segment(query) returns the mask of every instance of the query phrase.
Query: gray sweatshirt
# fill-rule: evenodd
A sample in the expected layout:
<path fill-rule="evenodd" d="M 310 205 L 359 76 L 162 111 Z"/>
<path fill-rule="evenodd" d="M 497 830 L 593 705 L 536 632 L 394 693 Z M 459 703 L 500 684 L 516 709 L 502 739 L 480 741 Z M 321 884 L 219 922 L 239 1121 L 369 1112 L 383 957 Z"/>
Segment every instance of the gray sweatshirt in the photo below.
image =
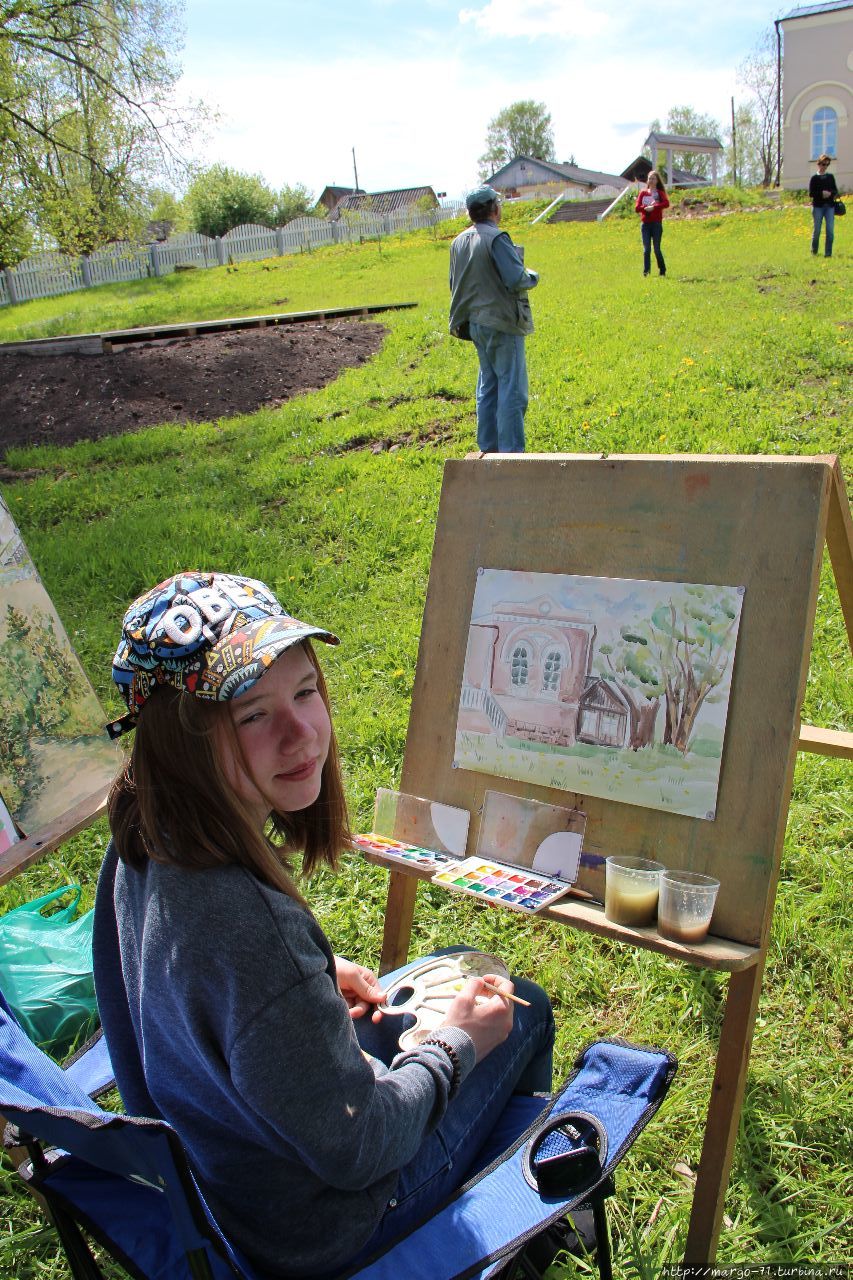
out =
<path fill-rule="evenodd" d="M 398 1174 L 446 1111 L 453 1066 L 441 1046 L 424 1046 L 395 1058 L 390 1068 L 362 1054 L 348 1009 L 336 985 L 334 960 L 327 939 L 312 915 L 289 896 L 265 886 L 237 865 L 194 872 L 152 863 L 141 873 L 125 867 L 110 844 L 103 864 L 97 892 L 93 952 L 99 1009 L 121 1096 L 130 1113 L 168 1120 L 181 1137 L 208 1202 L 227 1237 L 268 1275 L 302 1275 L 336 1269 L 354 1256 L 374 1232 L 395 1190 Z M 448 1027 L 441 1033 L 457 1051 L 463 1079 L 474 1066 L 474 1044 L 463 1030 Z"/>

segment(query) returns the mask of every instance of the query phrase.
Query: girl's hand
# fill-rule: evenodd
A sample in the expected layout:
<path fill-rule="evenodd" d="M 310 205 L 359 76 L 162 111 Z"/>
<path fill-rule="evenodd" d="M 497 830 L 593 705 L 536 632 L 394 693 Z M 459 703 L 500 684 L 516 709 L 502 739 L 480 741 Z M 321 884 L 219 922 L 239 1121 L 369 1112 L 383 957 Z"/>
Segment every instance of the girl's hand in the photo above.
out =
<path fill-rule="evenodd" d="M 442 1025 L 460 1027 L 470 1035 L 475 1047 L 477 1063 L 483 1059 L 509 1036 L 513 1023 L 513 1005 L 500 996 L 486 993 L 483 977 L 470 977 L 462 991 L 452 1001 Z M 485 975 L 488 982 L 506 992 L 513 993 L 513 985 L 508 979 L 493 975 Z"/>
<path fill-rule="evenodd" d="M 363 1017 L 371 1008 L 384 1000 L 385 994 L 379 983 L 376 975 L 369 969 L 336 955 L 335 962 L 338 984 L 342 995 L 349 1009 L 350 1015 L 354 1020 Z M 380 1021 L 383 1015 L 374 1008 L 373 1021 Z"/>

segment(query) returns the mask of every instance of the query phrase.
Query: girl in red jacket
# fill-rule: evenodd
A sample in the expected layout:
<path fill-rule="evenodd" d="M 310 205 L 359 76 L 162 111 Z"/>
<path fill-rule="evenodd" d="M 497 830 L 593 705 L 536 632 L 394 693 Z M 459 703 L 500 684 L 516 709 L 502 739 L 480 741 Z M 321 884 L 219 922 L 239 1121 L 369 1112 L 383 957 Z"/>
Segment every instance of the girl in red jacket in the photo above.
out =
<path fill-rule="evenodd" d="M 644 254 L 644 276 L 648 276 L 650 271 L 651 250 L 653 246 L 660 275 L 665 277 L 666 267 L 661 250 L 662 222 L 663 212 L 670 204 L 662 180 L 656 170 L 651 170 L 648 176 L 646 187 L 640 191 L 634 208 L 641 216 L 641 231 Z"/>

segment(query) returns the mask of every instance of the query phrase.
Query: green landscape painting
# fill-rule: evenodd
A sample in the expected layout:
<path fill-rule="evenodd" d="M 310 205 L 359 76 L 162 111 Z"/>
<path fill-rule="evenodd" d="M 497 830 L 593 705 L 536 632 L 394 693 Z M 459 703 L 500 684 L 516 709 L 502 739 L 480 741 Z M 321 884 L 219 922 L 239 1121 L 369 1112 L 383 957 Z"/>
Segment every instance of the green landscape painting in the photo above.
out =
<path fill-rule="evenodd" d="M 102 787 L 106 788 L 119 767 L 121 754 L 103 730 L 106 717 L 72 647 L 57 612 L 34 567 L 7 508 L 0 497 L 0 795 L 23 833 L 30 837 Z"/>

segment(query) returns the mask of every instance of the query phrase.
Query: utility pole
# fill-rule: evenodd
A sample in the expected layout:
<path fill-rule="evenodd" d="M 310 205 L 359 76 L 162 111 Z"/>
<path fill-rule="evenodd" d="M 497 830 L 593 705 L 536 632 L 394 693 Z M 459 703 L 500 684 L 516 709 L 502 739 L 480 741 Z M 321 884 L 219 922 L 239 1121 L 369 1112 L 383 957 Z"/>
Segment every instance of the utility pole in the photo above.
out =
<path fill-rule="evenodd" d="M 732 185 L 737 187 L 737 153 L 736 130 L 735 104 L 733 95 L 731 98 L 731 119 L 732 141 Z"/>
<path fill-rule="evenodd" d="M 782 40 L 780 26 L 782 19 L 776 19 L 774 23 L 776 32 L 776 109 L 777 119 L 776 172 L 774 186 L 779 188 L 781 180 L 782 153 Z"/>
<path fill-rule="evenodd" d="M 355 192 L 358 193 L 359 189 L 358 177 L 356 163 L 355 149 L 353 146 L 352 151 L 354 172 L 355 186 Z"/>

